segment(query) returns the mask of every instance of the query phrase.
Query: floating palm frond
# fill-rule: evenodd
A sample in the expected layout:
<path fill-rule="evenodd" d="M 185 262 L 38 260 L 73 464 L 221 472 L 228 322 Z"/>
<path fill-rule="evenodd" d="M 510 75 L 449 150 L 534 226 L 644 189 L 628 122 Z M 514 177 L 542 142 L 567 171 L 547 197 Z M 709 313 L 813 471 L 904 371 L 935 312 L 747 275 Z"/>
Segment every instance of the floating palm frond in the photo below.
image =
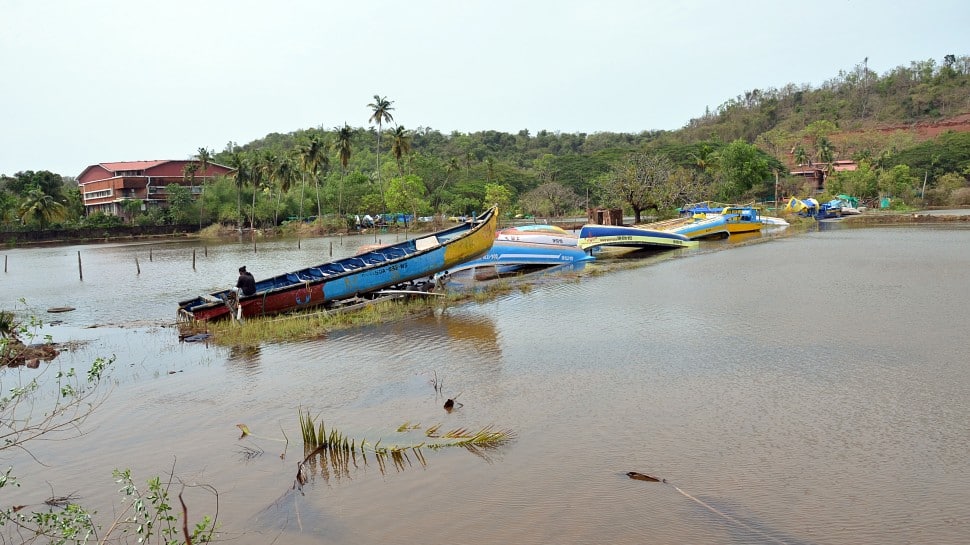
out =
<path fill-rule="evenodd" d="M 387 470 L 386 460 L 390 459 L 396 471 L 400 471 L 412 466 L 412 456 L 422 468 L 427 462 L 423 453 L 424 448 L 437 450 L 446 447 L 461 447 L 484 459 L 489 460 L 484 451 L 502 446 L 514 439 L 516 435 L 510 430 L 500 430 L 488 425 L 474 433 L 465 428 L 456 428 L 439 435 L 441 424 L 432 425 L 425 432 L 425 436 L 436 440 L 404 444 L 382 445 L 382 438 L 371 444 L 362 439 L 358 441 L 349 438 L 334 428 L 327 431 L 322 421 L 318 423 L 310 413 L 300 410 L 299 420 L 304 439 L 305 458 L 299 463 L 295 486 L 300 488 L 316 475 L 315 468 L 323 479 L 328 480 L 333 476 L 349 478 L 350 465 L 357 467 L 358 453 L 362 462 L 367 465 L 367 452 L 373 453 L 382 474 Z M 420 424 L 405 423 L 396 429 L 400 433 L 422 429 Z"/>

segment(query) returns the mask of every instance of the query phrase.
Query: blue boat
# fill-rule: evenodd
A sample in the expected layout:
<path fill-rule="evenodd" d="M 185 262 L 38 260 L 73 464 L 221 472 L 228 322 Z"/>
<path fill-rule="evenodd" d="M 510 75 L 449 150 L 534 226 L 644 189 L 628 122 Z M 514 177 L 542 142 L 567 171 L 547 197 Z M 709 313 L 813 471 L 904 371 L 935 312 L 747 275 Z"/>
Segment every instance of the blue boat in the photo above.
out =
<path fill-rule="evenodd" d="M 466 271 L 475 271 L 476 278 L 495 277 L 510 274 L 517 274 L 561 266 L 571 266 L 595 260 L 593 256 L 575 246 L 522 242 L 497 240 L 488 251 L 478 259 L 467 261 L 449 269 L 438 276 L 450 276 Z"/>
<path fill-rule="evenodd" d="M 641 249 L 664 249 L 697 247 L 699 243 L 682 234 L 663 230 L 632 226 L 593 225 L 592 224 L 581 227 L 578 244 L 581 249 L 589 251 L 599 248 L 606 250 L 612 248 L 630 251 Z"/>
<path fill-rule="evenodd" d="M 475 219 L 441 231 L 399 243 L 370 250 L 351 257 L 336 260 L 257 281 L 255 295 L 239 295 L 234 288 L 179 302 L 178 318 L 199 321 L 269 315 L 325 305 L 427 277 L 483 255 L 493 245 L 498 212 L 495 207 Z"/>

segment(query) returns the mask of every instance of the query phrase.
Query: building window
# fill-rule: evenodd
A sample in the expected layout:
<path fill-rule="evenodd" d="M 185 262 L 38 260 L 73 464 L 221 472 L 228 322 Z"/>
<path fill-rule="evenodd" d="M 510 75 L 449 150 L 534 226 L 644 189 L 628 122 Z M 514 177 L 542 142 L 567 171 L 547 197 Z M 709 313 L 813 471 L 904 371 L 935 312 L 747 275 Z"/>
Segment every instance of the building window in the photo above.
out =
<path fill-rule="evenodd" d="M 84 200 L 89 200 L 102 198 L 109 197 L 113 195 L 113 189 L 107 189 L 103 190 L 88 192 L 84 192 Z"/>

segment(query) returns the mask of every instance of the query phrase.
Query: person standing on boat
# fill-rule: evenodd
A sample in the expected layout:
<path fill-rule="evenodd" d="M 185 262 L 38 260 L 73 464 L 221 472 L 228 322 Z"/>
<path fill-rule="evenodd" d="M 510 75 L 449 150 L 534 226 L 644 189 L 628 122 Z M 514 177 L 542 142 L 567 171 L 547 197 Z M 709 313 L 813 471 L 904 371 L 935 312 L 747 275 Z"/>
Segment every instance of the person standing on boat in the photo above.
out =
<path fill-rule="evenodd" d="M 239 277 L 237 281 L 236 287 L 239 288 L 244 296 L 249 296 L 256 293 L 256 283 L 253 275 L 246 270 L 246 266 L 239 267 Z"/>

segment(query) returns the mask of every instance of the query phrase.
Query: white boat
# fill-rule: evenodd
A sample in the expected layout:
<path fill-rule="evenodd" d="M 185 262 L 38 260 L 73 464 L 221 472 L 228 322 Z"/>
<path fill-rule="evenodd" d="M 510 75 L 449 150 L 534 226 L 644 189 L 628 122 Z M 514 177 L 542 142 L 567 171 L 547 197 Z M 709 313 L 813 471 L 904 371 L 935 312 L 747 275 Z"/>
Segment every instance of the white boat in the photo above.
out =
<path fill-rule="evenodd" d="M 565 246 L 578 246 L 578 235 L 569 232 L 557 226 L 537 224 L 538 225 L 526 225 L 502 229 L 496 232 L 496 241 L 523 242 L 535 244 L 545 244 Z"/>

